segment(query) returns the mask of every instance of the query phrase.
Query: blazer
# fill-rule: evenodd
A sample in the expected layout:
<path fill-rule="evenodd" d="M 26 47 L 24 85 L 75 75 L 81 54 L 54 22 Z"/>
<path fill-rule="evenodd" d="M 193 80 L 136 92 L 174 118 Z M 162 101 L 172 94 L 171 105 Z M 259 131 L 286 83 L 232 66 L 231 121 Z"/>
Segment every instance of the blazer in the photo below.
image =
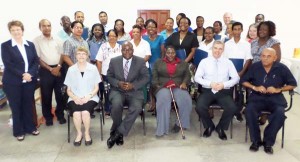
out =
<path fill-rule="evenodd" d="M 107 78 L 109 83 L 110 83 L 112 90 L 110 93 L 110 98 L 114 96 L 116 91 L 120 93 L 123 93 L 129 96 L 133 96 L 136 98 L 140 99 L 144 99 L 143 90 L 142 88 L 149 82 L 149 72 L 145 64 L 145 63 L 144 59 L 137 56 L 132 56 L 132 60 L 126 82 L 129 82 L 133 84 L 134 88 L 133 90 L 129 91 L 125 91 L 118 87 L 118 83 L 121 81 L 125 81 L 124 75 L 123 64 L 123 56 L 118 56 L 116 57 L 111 59 L 107 73 Z"/>
<path fill-rule="evenodd" d="M 25 63 L 21 54 L 17 46 L 12 46 L 12 42 L 13 41 L 9 40 L 1 44 L 1 51 L 2 55 L 1 55 L 4 65 L 5 69 L 4 70 L 3 79 L 2 77 L 3 84 L 17 85 L 21 85 L 23 80 L 22 79 L 23 75 L 25 71 Z M 30 73 L 32 77 L 32 80 L 36 82 L 38 74 L 38 69 L 39 61 L 35 47 L 33 43 L 29 41 L 27 41 L 29 46 L 25 45 L 25 49 L 27 54 L 28 64 L 28 73 Z"/>
<path fill-rule="evenodd" d="M 162 59 L 158 59 L 160 60 L 157 60 L 152 71 L 152 84 L 154 88 L 154 92 L 155 94 L 171 79 L 175 82 L 176 86 L 178 86 L 183 83 L 190 84 L 191 75 L 189 70 L 188 63 L 181 61 L 177 64 L 175 72 L 173 76 L 171 77 L 169 75 L 167 71 L 166 61 L 165 63 Z"/>

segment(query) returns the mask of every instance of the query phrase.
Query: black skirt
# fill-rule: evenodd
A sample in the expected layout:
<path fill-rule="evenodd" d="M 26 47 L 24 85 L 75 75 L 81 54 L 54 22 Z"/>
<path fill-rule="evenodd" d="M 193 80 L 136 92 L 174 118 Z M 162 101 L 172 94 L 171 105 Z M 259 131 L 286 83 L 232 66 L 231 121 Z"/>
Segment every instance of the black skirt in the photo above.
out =
<path fill-rule="evenodd" d="M 69 107 L 71 112 L 69 113 L 72 114 L 77 111 L 89 111 L 91 113 L 96 106 L 97 106 L 97 102 L 96 102 L 92 100 L 91 100 L 86 103 L 82 105 L 77 105 L 74 101 L 70 101 L 68 104 L 68 108 Z"/>

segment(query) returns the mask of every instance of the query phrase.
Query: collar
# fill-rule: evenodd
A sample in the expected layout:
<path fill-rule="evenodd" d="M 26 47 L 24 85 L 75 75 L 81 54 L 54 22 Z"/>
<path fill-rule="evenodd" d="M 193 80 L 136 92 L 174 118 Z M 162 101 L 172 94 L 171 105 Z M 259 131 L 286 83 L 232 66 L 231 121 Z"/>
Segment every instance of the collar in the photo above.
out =
<path fill-rule="evenodd" d="M 16 40 L 12 38 L 11 43 L 12 41 L 12 47 L 16 46 L 17 44 Z M 23 38 L 23 40 L 22 41 L 24 46 L 27 45 L 25 46 L 29 46 L 28 42 Z"/>
<path fill-rule="evenodd" d="M 43 39 L 52 40 L 53 38 L 53 36 L 51 34 L 50 37 L 51 38 L 45 37 L 42 33 L 41 38 Z"/>
<path fill-rule="evenodd" d="M 170 62 L 169 59 L 168 61 L 166 57 L 164 57 L 163 60 L 165 63 L 172 64 L 176 64 L 180 63 L 181 60 L 177 57 L 176 56 L 174 62 Z"/>
<path fill-rule="evenodd" d="M 123 63 L 125 60 L 125 62 L 128 60 L 123 57 Z M 128 61 L 131 62 L 133 57 L 131 57 Z"/>

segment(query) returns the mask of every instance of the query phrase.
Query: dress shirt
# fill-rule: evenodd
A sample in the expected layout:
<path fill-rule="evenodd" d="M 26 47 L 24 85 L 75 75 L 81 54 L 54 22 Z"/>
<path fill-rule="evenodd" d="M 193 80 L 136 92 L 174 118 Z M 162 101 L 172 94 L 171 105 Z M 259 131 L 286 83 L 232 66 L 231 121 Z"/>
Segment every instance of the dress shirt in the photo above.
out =
<path fill-rule="evenodd" d="M 203 86 L 203 88 L 211 88 L 211 83 L 214 82 L 218 83 L 222 82 L 224 85 L 224 89 L 228 89 L 233 86 L 239 82 L 239 76 L 233 64 L 229 59 L 222 56 L 220 58 L 216 59 L 215 58 L 211 56 L 206 58 L 201 61 L 197 69 L 195 76 L 195 81 Z"/>
<path fill-rule="evenodd" d="M 127 61 L 124 57 L 123 60 L 123 67 L 125 67 L 126 62 L 129 61 L 128 64 L 128 73 L 130 70 L 131 65 L 132 61 L 132 58 L 131 58 L 128 60 Z M 127 75 L 127 77 L 128 77 L 128 76 Z"/>
<path fill-rule="evenodd" d="M 251 47 L 250 43 L 243 39 L 240 39 L 238 43 L 237 44 L 234 40 L 234 38 L 231 39 L 225 43 L 224 53 L 224 57 L 231 58 L 244 59 L 244 65 L 246 61 L 253 58 L 251 52 Z"/>
<path fill-rule="evenodd" d="M 28 72 L 29 65 L 26 51 L 25 46 L 25 45 L 28 46 L 29 46 L 29 45 L 27 41 L 23 39 L 22 43 L 24 44 L 21 45 L 17 44 L 17 43 L 13 38 L 12 40 L 12 47 L 17 46 L 19 50 L 24 61 L 25 66 L 25 70 L 24 73 Z M 23 80 L 23 83 L 26 83 L 26 80 Z"/>

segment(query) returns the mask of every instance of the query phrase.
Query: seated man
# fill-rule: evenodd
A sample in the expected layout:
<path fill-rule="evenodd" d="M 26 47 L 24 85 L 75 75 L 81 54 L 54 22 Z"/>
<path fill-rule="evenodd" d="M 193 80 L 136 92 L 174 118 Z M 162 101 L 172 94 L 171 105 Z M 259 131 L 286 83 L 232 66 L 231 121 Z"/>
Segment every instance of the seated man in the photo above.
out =
<path fill-rule="evenodd" d="M 232 97 L 232 91 L 233 90 L 229 89 L 239 82 L 239 76 L 233 64 L 229 59 L 222 56 L 224 49 L 224 43 L 218 40 L 213 43 L 212 52 L 212 56 L 209 57 L 202 60 L 199 65 L 195 75 L 195 81 L 202 85 L 201 93 L 197 101 L 196 111 L 201 118 L 203 124 L 206 129 L 203 135 L 205 137 L 209 137 L 214 130 L 216 129 L 220 139 L 227 140 L 227 137 L 224 131 L 228 129 L 231 120 L 233 116 L 237 109 Z M 209 115 L 208 108 L 213 102 L 217 102 L 224 110 L 221 118 L 216 128 Z"/>
<path fill-rule="evenodd" d="M 144 97 L 142 88 L 149 82 L 149 73 L 146 67 L 145 62 L 142 58 L 133 55 L 133 45 L 127 40 L 122 46 L 122 55 L 111 59 L 108 71 L 107 72 L 107 78 L 112 87 L 109 96 L 109 100 L 112 104 L 111 115 L 113 122 L 109 139 L 107 140 L 107 144 L 108 148 L 113 148 L 114 144 L 121 145 L 123 144 L 123 135 L 126 136 L 130 130 L 135 121 L 137 117 L 140 113 L 142 109 Z M 123 120 L 122 119 L 123 106 L 126 101 L 129 107 L 128 112 Z"/>
<path fill-rule="evenodd" d="M 273 153 L 272 147 L 275 142 L 277 133 L 282 126 L 286 117 L 285 118 L 284 111 L 287 103 L 281 91 L 288 91 L 294 89 L 297 85 L 296 81 L 289 69 L 284 65 L 276 61 L 277 57 L 275 50 L 271 48 L 267 48 L 262 51 L 261 57 L 261 62 L 254 63 L 249 69 L 245 76 L 242 77 L 241 81 L 242 85 L 253 90 L 252 91 L 247 100 L 246 114 L 246 118 L 249 128 L 251 140 L 253 142 L 249 149 L 252 151 L 257 151 L 261 145 L 264 145 L 264 151 L 269 154 Z M 269 125 L 265 128 L 263 141 L 262 143 L 260 129 L 257 120 L 262 110 L 270 111 L 272 115 L 269 115 Z"/>

